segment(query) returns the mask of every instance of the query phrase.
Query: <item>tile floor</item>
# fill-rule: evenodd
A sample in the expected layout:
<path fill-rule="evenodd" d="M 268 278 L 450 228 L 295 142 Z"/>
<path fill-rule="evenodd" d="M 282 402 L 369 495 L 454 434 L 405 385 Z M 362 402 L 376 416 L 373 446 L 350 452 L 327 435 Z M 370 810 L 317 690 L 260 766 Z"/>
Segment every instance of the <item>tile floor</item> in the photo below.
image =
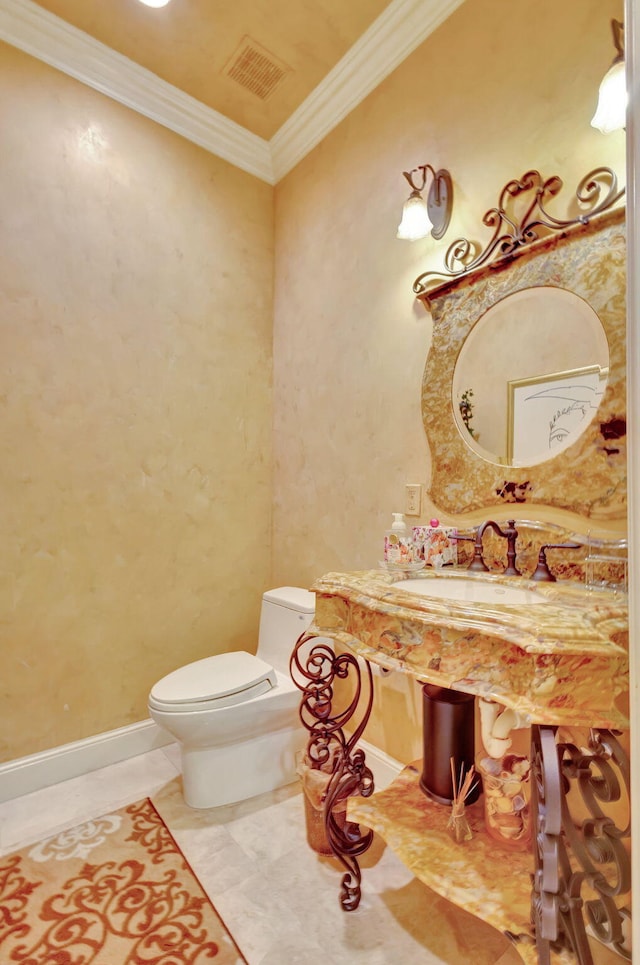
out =
<path fill-rule="evenodd" d="M 303 801 L 298 784 L 234 805 L 203 811 L 190 810 L 182 800 L 177 746 L 171 745 L 0 805 L 0 854 L 6 854 L 39 839 L 146 796 L 150 796 L 250 965 L 422 965 L 521 965 L 520 955 L 500 933 L 436 895 L 414 878 L 379 838 L 363 859 L 363 898 L 356 912 L 344 913 L 337 902 L 341 868 L 334 859 L 319 856 L 306 845 Z"/>

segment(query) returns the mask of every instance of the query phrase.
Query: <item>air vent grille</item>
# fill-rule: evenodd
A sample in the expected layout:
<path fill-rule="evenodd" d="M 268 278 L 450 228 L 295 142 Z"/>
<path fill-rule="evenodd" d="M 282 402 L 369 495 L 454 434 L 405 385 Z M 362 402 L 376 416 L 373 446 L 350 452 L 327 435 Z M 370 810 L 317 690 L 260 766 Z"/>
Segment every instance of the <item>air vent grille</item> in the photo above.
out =
<path fill-rule="evenodd" d="M 274 91 L 290 69 L 259 44 L 250 38 L 246 36 L 222 72 L 261 99 L 266 100 Z"/>

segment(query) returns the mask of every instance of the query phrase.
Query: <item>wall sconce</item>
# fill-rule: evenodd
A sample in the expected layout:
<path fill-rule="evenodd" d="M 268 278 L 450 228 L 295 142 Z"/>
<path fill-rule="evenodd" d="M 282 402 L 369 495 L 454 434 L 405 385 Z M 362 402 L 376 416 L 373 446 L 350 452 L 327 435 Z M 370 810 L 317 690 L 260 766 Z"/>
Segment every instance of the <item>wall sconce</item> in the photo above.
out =
<path fill-rule="evenodd" d="M 623 37 L 624 25 L 621 21 L 611 20 L 614 44 L 617 54 L 611 66 L 600 83 L 598 104 L 591 125 L 605 134 L 625 128 L 626 120 L 627 93 L 626 88 L 624 54 Z"/>
<path fill-rule="evenodd" d="M 403 174 L 411 188 L 411 193 L 404 205 L 402 218 L 397 231 L 397 238 L 414 241 L 425 237 L 430 233 L 435 240 L 442 238 L 448 227 L 451 215 L 453 195 L 453 189 L 451 177 L 448 171 L 443 169 L 436 172 L 431 165 L 425 164 Z M 432 178 L 426 201 L 422 198 L 422 193 L 425 189 L 427 180 L 427 172 L 431 172 Z M 421 184 L 414 183 L 414 175 L 421 175 Z"/>

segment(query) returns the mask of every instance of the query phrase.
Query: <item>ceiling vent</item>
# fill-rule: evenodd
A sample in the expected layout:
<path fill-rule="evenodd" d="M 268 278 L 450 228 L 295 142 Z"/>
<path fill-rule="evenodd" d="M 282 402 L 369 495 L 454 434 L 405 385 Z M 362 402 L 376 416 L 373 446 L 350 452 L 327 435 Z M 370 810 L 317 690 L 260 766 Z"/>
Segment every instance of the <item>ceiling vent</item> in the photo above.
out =
<path fill-rule="evenodd" d="M 246 35 L 222 72 L 262 100 L 266 100 L 274 91 L 290 70 L 288 66 L 281 62 L 271 53 Z"/>

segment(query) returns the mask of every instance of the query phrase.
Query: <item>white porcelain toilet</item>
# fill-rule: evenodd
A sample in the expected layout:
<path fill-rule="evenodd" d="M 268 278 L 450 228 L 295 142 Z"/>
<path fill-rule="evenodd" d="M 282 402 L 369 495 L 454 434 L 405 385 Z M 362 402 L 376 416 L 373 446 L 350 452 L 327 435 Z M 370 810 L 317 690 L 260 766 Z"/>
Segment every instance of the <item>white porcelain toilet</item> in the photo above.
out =
<path fill-rule="evenodd" d="M 299 719 L 298 710 L 302 696 L 289 675 L 289 659 L 296 640 L 312 621 L 315 610 L 315 594 L 297 587 L 282 587 L 263 594 L 257 656 L 244 652 L 230 652 L 212 656 L 187 665 L 167 675 L 154 685 L 149 696 L 148 707 L 151 718 L 177 740 L 181 747 L 183 789 L 186 803 L 193 808 L 209 808 L 236 802 L 290 783 L 296 779 L 296 755 L 306 744 L 307 734 Z"/>

